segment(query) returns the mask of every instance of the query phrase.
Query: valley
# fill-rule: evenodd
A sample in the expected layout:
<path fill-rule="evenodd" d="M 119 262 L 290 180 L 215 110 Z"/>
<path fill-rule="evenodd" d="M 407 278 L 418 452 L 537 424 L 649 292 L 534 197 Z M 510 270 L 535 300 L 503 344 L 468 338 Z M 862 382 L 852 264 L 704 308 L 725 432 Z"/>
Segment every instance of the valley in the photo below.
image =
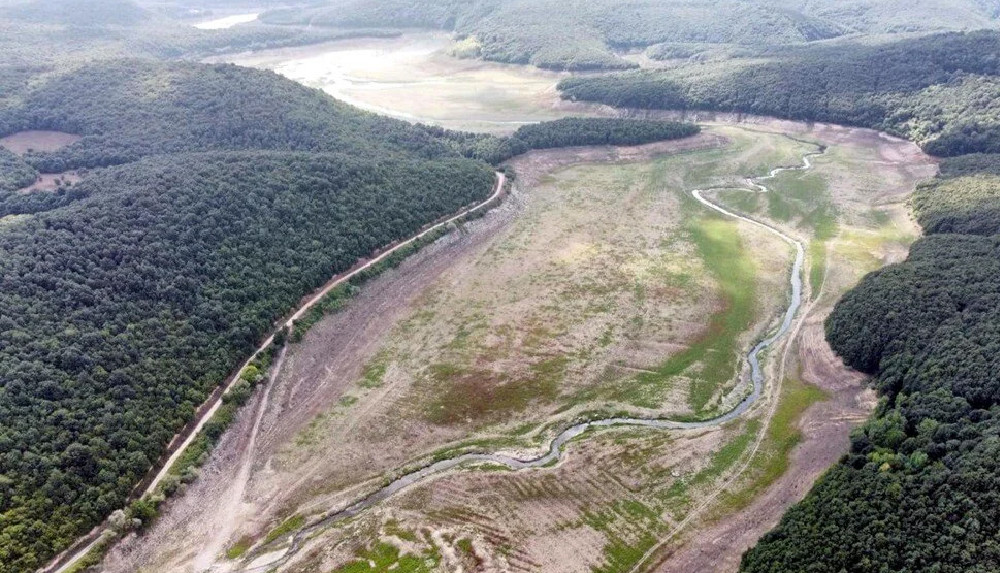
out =
<path fill-rule="evenodd" d="M 561 102 L 555 85 L 567 74 L 516 65 L 453 57 L 449 53 L 455 44 L 448 33 L 408 32 L 397 38 L 374 38 L 340 41 L 317 45 L 230 55 L 209 59 L 269 69 L 307 86 L 319 88 L 339 99 L 367 110 L 407 120 L 425 122 L 450 128 L 508 134 L 521 125 L 581 113 L 572 106 Z"/>
<path fill-rule="evenodd" d="M 931 570 L 947 573 L 994 570 L 1000 555 L 990 541 L 999 522 L 996 456 L 998 225 L 997 14 L 972 0 L 941 0 L 909 8 L 860 0 L 845 10 L 788 0 L 565 4 L 554 0 L 318 0 L 302 3 L 202 0 L 15 0 L 1 8 L 0 73 L 0 573 L 359 573 L 363 572 L 752 573 Z"/>
<path fill-rule="evenodd" d="M 196 481 L 144 538 L 127 540 L 107 558 L 108 570 L 253 570 L 274 558 L 257 546 L 280 544 L 281 538 L 335 508 L 345 506 L 402 471 L 466 452 L 497 451 L 530 456 L 573 419 L 625 412 L 642 417 L 706 418 L 731 409 L 739 399 L 743 352 L 773 326 L 786 300 L 790 256 L 787 245 L 758 227 L 711 214 L 688 194 L 693 187 L 744 186 L 744 176 L 796 164 L 819 143 L 828 148 L 810 171 L 781 173 L 768 183 L 770 195 L 721 190 L 707 193 L 730 208 L 766 220 L 809 245 L 805 306 L 791 333 L 765 360 L 764 402 L 722 427 L 663 432 L 624 427 L 589 433 L 567 445 L 565 458 L 553 467 L 512 474 L 494 466 L 448 474 L 412 487 L 345 522 L 310 533 L 308 542 L 280 570 L 347 567 L 355 555 L 383 555 L 389 565 L 417 560 L 452 568 L 487 563 L 487 570 L 625 571 L 662 562 L 667 571 L 704 550 L 702 530 L 740 528 L 745 536 L 712 551 L 735 559 L 846 447 L 846 433 L 872 406 L 859 377 L 845 375 L 822 338 L 821 318 L 865 270 L 901 258 L 917 233 L 904 202 L 914 184 L 935 170 L 912 146 L 867 131 L 786 123 L 747 126 L 718 123 L 697 139 L 631 148 L 591 148 L 534 152 L 513 162 L 516 189 L 503 206 L 421 252 L 394 272 L 373 282 L 344 310 L 323 320 L 289 351 L 272 389 L 255 397 Z M 228 506 L 206 503 L 238 493 Z"/>

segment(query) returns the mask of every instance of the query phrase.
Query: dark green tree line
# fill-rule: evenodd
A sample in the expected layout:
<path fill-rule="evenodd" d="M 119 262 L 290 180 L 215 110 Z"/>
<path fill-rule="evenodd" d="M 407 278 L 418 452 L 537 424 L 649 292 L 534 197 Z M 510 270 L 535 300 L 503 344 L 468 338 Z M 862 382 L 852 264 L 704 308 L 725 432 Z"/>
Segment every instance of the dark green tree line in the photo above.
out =
<path fill-rule="evenodd" d="M 495 179 L 490 164 L 463 157 L 482 149 L 502 149 L 502 140 L 416 126 L 363 113 L 273 74 L 225 66 L 128 61 L 97 63 L 38 82 L 3 113 L 4 134 L 19 129 L 56 129 L 83 134 L 81 141 L 60 151 L 29 154 L 25 161 L 0 153 L 7 188 L 24 183 L 35 167 L 45 171 L 97 165 L 81 182 L 62 192 L 0 195 L 3 212 L 36 213 L 0 225 L 0 572 L 31 571 L 122 504 L 130 491 L 204 399 L 304 295 L 378 248 L 408 236 L 430 222 L 490 195 Z"/>
<path fill-rule="evenodd" d="M 879 129 L 921 142 L 933 155 L 954 156 L 977 152 L 1000 153 L 1000 65 L 995 55 L 1000 49 L 1000 31 L 941 34 L 875 45 L 847 43 L 764 52 L 767 62 L 744 64 L 737 60 L 696 74 L 689 69 L 662 72 L 648 71 L 602 76 L 567 78 L 558 85 L 565 98 L 628 108 L 698 110 L 755 114 L 809 121 L 820 121 Z"/>
<path fill-rule="evenodd" d="M 906 261 L 869 275 L 840 301 L 826 323 L 828 341 L 850 366 L 871 374 L 882 399 L 873 417 L 852 435 L 850 452 L 821 479 L 803 501 L 789 510 L 776 528 L 744 556 L 741 572 L 888 572 L 985 573 L 1000 568 L 1000 306 L 1000 241 L 995 204 L 1000 191 L 996 177 L 997 163 L 992 156 L 968 156 L 944 161 L 940 178 L 918 190 L 915 207 L 930 236 L 917 242 Z"/>
<path fill-rule="evenodd" d="M 524 143 L 526 148 L 537 149 L 590 145 L 638 145 L 652 142 L 685 138 L 699 133 L 700 128 L 693 124 L 627 119 L 599 118 L 567 118 L 558 120 L 523 126 L 514 133 L 513 138 Z"/>

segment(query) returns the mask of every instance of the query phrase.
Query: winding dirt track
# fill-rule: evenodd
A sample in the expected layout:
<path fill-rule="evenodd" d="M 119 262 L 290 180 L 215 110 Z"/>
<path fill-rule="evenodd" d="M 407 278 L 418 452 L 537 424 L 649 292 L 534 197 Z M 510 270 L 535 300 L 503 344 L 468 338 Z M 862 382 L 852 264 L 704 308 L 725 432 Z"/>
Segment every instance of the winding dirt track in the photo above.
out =
<path fill-rule="evenodd" d="M 237 368 L 226 382 L 221 392 L 215 391 L 199 410 L 199 415 L 179 434 L 172 440 L 167 449 L 169 456 L 145 488 L 132 495 L 138 498 L 155 492 L 156 488 L 169 473 L 170 469 L 196 438 L 205 425 L 222 405 L 222 397 L 230 392 L 239 379 L 239 374 L 272 345 L 277 333 L 285 328 L 291 329 L 297 321 L 334 289 L 387 258 L 396 252 L 440 229 L 463 218 L 471 213 L 488 207 L 502 195 L 506 182 L 506 175 L 501 172 L 496 172 L 497 181 L 493 193 L 485 200 L 473 206 L 464 209 L 445 220 L 432 225 L 410 238 L 395 245 L 344 274 L 336 276 L 322 288 L 311 296 L 286 320 L 278 324 L 248 359 Z M 86 535 L 40 570 L 39 573 L 65 573 L 97 545 L 105 533 L 112 530 L 106 521 Z M 284 354 L 283 351 L 271 375 L 272 380 L 279 370 Z"/>
<path fill-rule="evenodd" d="M 724 189 L 741 189 L 751 192 L 769 192 L 763 183 L 786 171 L 804 171 L 812 168 L 811 157 L 824 154 L 826 147 L 817 145 L 818 151 L 804 153 L 801 166 L 774 168 L 766 176 L 746 178 L 747 188 L 731 186 L 691 190 L 692 196 L 704 206 L 727 217 L 760 227 L 775 235 L 795 249 L 795 259 L 789 279 L 791 290 L 790 302 L 780 325 L 773 333 L 757 343 L 746 355 L 751 374 L 751 391 L 730 411 L 711 419 L 693 422 L 683 422 L 660 418 L 615 417 L 588 421 L 576 424 L 564 430 L 553 439 L 546 451 L 534 457 L 524 458 L 501 453 L 483 454 L 479 453 L 465 454 L 439 461 L 395 480 L 371 494 L 357 500 L 346 507 L 329 513 L 292 535 L 288 547 L 283 550 L 268 552 L 266 547 L 259 547 L 248 556 L 245 567 L 239 570 L 248 573 L 259 573 L 272 570 L 289 561 L 301 548 L 304 540 L 317 531 L 340 521 L 350 518 L 412 486 L 426 481 L 463 465 L 481 463 L 500 464 L 514 471 L 544 467 L 560 460 L 566 443 L 593 428 L 617 426 L 632 426 L 663 430 L 689 430 L 718 426 L 741 416 L 757 403 L 762 395 L 765 379 L 760 363 L 760 355 L 780 341 L 792 328 L 802 302 L 804 251 L 802 243 L 771 225 L 731 211 L 705 198 L 704 193 Z M 707 503 L 694 511 L 638 563 L 632 571 L 638 571 L 658 547 L 673 537 L 698 515 Z"/>

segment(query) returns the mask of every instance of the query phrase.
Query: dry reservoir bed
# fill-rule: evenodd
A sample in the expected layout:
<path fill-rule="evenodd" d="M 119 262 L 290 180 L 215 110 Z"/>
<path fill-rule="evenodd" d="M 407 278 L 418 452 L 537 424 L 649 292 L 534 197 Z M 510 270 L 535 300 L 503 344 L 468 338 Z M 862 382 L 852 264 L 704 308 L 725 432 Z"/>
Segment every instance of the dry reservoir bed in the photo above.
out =
<path fill-rule="evenodd" d="M 695 140 L 627 149 L 583 149 L 534 153 L 516 160 L 517 190 L 502 208 L 458 230 L 369 286 L 347 309 L 322 321 L 290 352 L 272 389 L 257 394 L 205 467 L 202 475 L 143 538 L 127 540 L 107 558 L 107 571 L 240 571 L 246 549 L 270 540 L 274 546 L 311 516 L 345 505 L 405 468 L 460 451 L 535 451 L 571 420 L 585 414 L 618 412 L 704 418 L 731 406 L 745 349 L 771 327 L 786 304 L 789 246 L 761 229 L 714 215 L 689 197 L 691 188 L 742 184 L 742 177 L 797 163 L 815 146 L 774 133 L 717 125 Z M 630 571 L 635 565 L 678 562 L 701 544 L 703 528 L 754 520 L 738 543 L 745 544 L 803 489 L 748 514 L 799 466 L 790 465 L 803 411 L 825 395 L 809 382 L 836 394 L 834 445 L 809 459 L 822 461 L 846 447 L 846 427 L 864 411 L 857 378 L 844 378 L 819 334 L 816 317 L 869 267 L 900 255 L 916 234 L 901 202 L 916 179 L 932 171 L 904 144 L 820 127 L 802 138 L 835 144 L 810 173 L 784 175 L 773 184 L 775 199 L 720 192 L 714 199 L 773 223 L 810 244 L 811 311 L 792 345 L 778 348 L 765 360 L 771 384 L 763 405 L 744 419 L 716 428 L 685 432 L 615 429 L 589 434 L 569 445 L 567 457 L 555 467 L 515 473 L 488 467 L 455 472 L 414 487 L 357 518 L 316 534 L 281 571 Z M 722 567 L 743 549 L 726 544 L 707 549 Z M 264 408 L 250 452 L 258 408 Z M 673 537 L 682 523 L 689 536 Z"/>

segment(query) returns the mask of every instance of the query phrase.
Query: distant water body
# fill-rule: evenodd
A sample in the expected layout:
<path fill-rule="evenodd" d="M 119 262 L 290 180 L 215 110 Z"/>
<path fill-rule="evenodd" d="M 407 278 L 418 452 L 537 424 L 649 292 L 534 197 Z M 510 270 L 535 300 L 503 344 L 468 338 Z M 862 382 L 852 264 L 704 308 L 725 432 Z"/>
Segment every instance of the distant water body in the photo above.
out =
<path fill-rule="evenodd" d="M 248 13 L 246 14 L 239 14 L 211 20 L 198 23 L 193 26 L 196 28 L 206 30 L 214 30 L 230 28 L 236 25 L 252 22 L 258 19 L 260 13 Z"/>

